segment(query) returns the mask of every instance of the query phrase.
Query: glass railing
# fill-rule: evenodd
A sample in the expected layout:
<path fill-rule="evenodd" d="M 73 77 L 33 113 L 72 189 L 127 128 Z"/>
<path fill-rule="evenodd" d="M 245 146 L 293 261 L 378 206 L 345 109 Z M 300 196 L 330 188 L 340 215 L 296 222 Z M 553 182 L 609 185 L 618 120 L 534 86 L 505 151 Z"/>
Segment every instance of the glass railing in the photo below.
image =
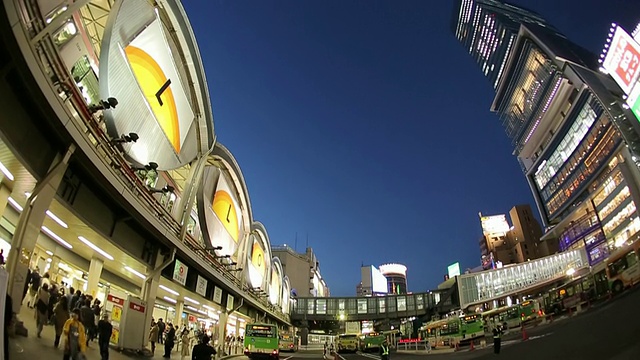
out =
<path fill-rule="evenodd" d="M 135 197 L 138 203 L 144 207 L 147 211 L 161 221 L 162 226 L 179 240 L 181 236 L 181 225 L 159 202 L 149 190 L 145 183 L 135 172 L 125 158 L 123 153 L 111 142 L 111 138 L 107 135 L 100 111 L 96 112 L 91 111 L 83 96 L 61 58 L 57 47 L 50 33 L 38 40 L 33 42 L 34 55 L 38 62 L 43 73 L 47 76 L 52 91 L 56 93 L 60 102 L 64 105 L 69 116 L 77 130 L 93 145 L 93 150 L 103 163 Z M 289 315 L 282 312 L 279 307 L 272 305 L 266 298 L 250 293 L 250 287 L 239 279 L 236 273 L 229 272 L 221 262 L 216 259 L 214 253 L 203 248 L 202 244 L 188 234 L 184 237 L 184 244 L 192 251 L 206 264 L 219 275 L 235 284 L 244 298 L 251 298 L 284 320 L 289 321 Z M 22 19 L 21 20 L 28 35 L 33 39 L 45 29 L 46 23 L 38 7 L 37 2 L 27 1 L 20 1 Z M 60 14 L 68 17 L 73 14 Z"/>

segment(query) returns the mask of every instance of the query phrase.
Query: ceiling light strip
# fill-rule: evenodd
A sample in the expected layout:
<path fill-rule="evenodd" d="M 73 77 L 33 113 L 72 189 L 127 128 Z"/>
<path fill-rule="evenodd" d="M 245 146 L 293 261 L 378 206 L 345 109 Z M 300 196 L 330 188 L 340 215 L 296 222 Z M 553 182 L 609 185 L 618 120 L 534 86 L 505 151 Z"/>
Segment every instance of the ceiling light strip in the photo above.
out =
<path fill-rule="evenodd" d="M 42 226 L 40 229 L 50 237 L 55 240 L 62 245 L 68 248 L 69 249 L 73 249 L 72 245 L 67 242 L 48 228 L 46 226 Z"/>
<path fill-rule="evenodd" d="M 88 240 L 82 236 L 78 236 L 78 239 L 86 245 L 106 258 L 110 260 L 114 260 L 113 256 L 112 256 L 97 246 L 92 243 Z"/>

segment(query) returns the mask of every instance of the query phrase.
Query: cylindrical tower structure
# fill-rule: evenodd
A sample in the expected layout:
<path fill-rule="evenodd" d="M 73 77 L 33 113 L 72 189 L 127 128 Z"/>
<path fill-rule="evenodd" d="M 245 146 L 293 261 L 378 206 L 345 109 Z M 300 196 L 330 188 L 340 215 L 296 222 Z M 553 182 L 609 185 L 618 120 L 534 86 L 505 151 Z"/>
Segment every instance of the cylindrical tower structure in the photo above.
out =
<path fill-rule="evenodd" d="M 389 264 L 384 264 L 379 267 L 380 271 L 385 277 L 387 279 L 388 289 L 389 294 L 407 294 L 407 268 L 405 265 L 394 263 Z"/>

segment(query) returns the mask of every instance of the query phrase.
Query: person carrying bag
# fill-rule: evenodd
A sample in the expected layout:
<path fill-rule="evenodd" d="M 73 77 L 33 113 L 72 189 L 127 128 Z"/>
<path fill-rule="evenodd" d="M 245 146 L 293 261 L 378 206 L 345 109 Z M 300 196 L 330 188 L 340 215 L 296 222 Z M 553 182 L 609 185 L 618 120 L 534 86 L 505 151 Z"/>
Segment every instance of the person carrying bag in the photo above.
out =
<path fill-rule="evenodd" d="M 71 314 L 71 318 L 66 321 L 63 327 L 63 334 L 65 339 L 63 360 L 86 360 L 85 350 L 86 352 L 86 340 L 85 329 L 83 325 L 79 320 L 80 313 L 80 309 L 74 309 Z"/>

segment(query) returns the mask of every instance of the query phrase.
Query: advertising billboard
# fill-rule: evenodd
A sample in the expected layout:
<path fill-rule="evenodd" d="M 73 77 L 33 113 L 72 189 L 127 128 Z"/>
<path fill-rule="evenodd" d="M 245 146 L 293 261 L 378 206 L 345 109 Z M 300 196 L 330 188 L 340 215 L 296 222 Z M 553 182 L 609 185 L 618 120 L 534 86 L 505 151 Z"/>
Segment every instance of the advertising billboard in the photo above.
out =
<path fill-rule="evenodd" d="M 509 231 L 510 227 L 506 219 L 506 215 L 502 214 L 503 215 L 485 216 L 480 216 L 481 221 L 481 225 L 483 230 L 483 234 L 486 236 L 492 234 L 501 233 L 505 233 Z"/>
<path fill-rule="evenodd" d="M 616 25 L 606 56 L 602 65 L 608 72 L 626 94 L 630 94 L 638 79 L 640 66 L 640 45 L 624 30 L 620 27 Z"/>
<path fill-rule="evenodd" d="M 101 99 L 116 98 L 118 105 L 103 112 L 107 131 L 112 138 L 120 138 L 122 134 L 136 133 L 139 137 L 137 141 L 120 144 L 129 160 L 139 165 L 145 165 L 151 162 L 158 164 L 158 170 L 170 170 L 178 168 L 194 160 L 197 154 L 207 150 L 213 141 L 213 124 L 204 74 L 201 68 L 200 57 L 188 22 L 178 14 L 174 18 L 160 16 L 163 12 L 177 10 L 180 6 L 171 1 L 168 7 L 156 8 L 148 1 L 117 1 L 110 12 L 102 41 L 99 66 Z M 167 19 L 173 19 L 176 23 L 166 24 Z"/>
<path fill-rule="evenodd" d="M 269 286 L 269 297 L 271 304 L 276 305 L 280 303 L 281 299 L 281 294 L 282 274 L 280 262 L 279 258 L 272 258 L 271 276 L 271 280 Z"/>
<path fill-rule="evenodd" d="M 385 276 L 375 267 L 371 265 L 372 288 L 373 293 L 386 294 L 388 289 L 387 280 Z"/>
<path fill-rule="evenodd" d="M 267 265 L 265 257 L 265 250 L 261 240 L 254 234 L 250 234 L 249 241 L 250 247 L 249 247 L 247 263 L 248 262 L 248 279 L 252 288 L 262 288 L 266 273 Z"/>
<path fill-rule="evenodd" d="M 452 278 L 461 274 L 459 262 L 457 262 L 448 266 L 448 277 L 451 278 Z"/>
<path fill-rule="evenodd" d="M 281 301 L 282 309 L 283 313 L 289 313 L 289 304 L 291 289 L 288 277 L 287 276 L 283 276 L 282 287 L 282 303 Z"/>
<path fill-rule="evenodd" d="M 238 244 L 244 237 L 244 222 L 241 209 L 236 195 L 235 186 L 220 169 L 214 166 L 208 166 L 204 169 L 203 180 L 200 185 L 197 195 L 198 214 L 203 235 L 204 246 L 209 249 L 221 247 L 217 252 L 222 255 L 230 255 L 235 261 L 237 257 Z"/>

